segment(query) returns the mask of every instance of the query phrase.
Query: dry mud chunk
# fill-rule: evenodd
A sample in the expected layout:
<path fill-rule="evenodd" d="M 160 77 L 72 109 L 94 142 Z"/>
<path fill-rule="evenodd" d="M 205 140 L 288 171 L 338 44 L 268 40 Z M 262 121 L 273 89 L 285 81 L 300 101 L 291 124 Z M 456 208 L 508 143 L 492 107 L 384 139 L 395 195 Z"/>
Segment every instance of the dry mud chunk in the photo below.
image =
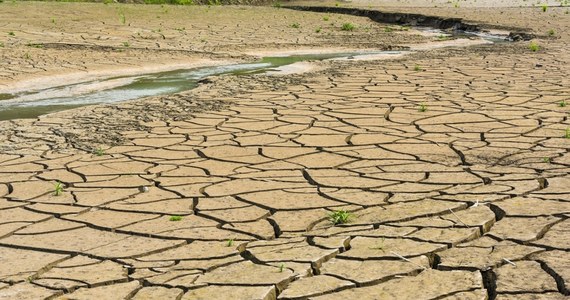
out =
<path fill-rule="evenodd" d="M 276 292 L 274 286 L 209 286 L 201 288 L 194 289 L 187 292 L 182 298 L 182 300 L 225 300 L 229 298 L 237 300 L 271 300 L 276 298 Z"/>
<path fill-rule="evenodd" d="M 398 258 L 398 255 L 406 257 L 410 257 L 422 255 L 442 250 L 447 248 L 447 245 L 425 242 L 420 242 L 409 239 L 401 238 L 380 238 L 356 237 L 350 241 L 351 249 L 338 255 L 339 258 L 368 259 L 391 258 Z"/>
<path fill-rule="evenodd" d="M 9 248 L 0 246 L 0 280 L 23 280 L 27 277 L 45 268 L 69 257 L 68 255 L 48 253 L 44 252 L 28 250 Z"/>
<path fill-rule="evenodd" d="M 556 201 L 546 200 L 535 198 L 525 198 L 517 197 L 494 203 L 495 205 L 505 212 L 506 216 L 548 216 L 556 214 L 570 213 L 570 202 Z"/>
<path fill-rule="evenodd" d="M 501 239 L 512 239 L 526 242 L 535 240 L 544 234 L 551 225 L 560 220 L 560 219 L 551 216 L 547 217 L 517 218 L 507 217 L 496 223 L 488 234 Z"/>
<path fill-rule="evenodd" d="M 416 258 L 412 258 L 410 263 L 402 260 L 370 260 L 364 261 L 356 260 L 332 259 L 321 266 L 321 274 L 327 274 L 357 282 L 361 285 L 366 285 L 384 281 L 397 275 L 413 275 L 418 273 L 426 268 L 429 268 L 429 260 L 426 256 L 421 256 Z"/>
<path fill-rule="evenodd" d="M 56 299 L 63 300 L 70 300 L 107 299 L 125 299 L 131 296 L 136 292 L 139 287 L 139 281 L 131 281 L 133 282 L 122 283 L 91 288 L 80 288 L 70 294 L 62 296 Z"/>
<path fill-rule="evenodd" d="M 183 290 L 176 288 L 170 288 L 160 287 L 145 287 L 139 290 L 132 299 L 135 300 L 144 300 L 165 299 L 176 299 L 183 294 Z"/>
<path fill-rule="evenodd" d="M 47 279 L 51 278 L 55 279 L 59 278 L 63 278 L 86 283 L 93 286 L 109 283 L 114 283 L 123 281 L 127 281 L 127 270 L 118 264 L 110 261 L 104 261 L 99 263 L 86 265 L 82 265 L 70 267 L 61 267 L 57 266 L 40 276 L 41 279 Z"/>
<path fill-rule="evenodd" d="M 534 242 L 535 244 L 539 245 L 543 245 L 554 248 L 564 250 L 570 250 L 570 220 L 566 220 L 551 227 L 542 238 Z"/>
<path fill-rule="evenodd" d="M 15 299 L 22 300 L 26 300 L 47 299 L 62 293 L 61 291 L 47 289 L 33 284 L 27 283 L 22 283 L 14 285 L 1 289 L 0 290 L 0 299 L 5 300 L 11 300 Z"/>
<path fill-rule="evenodd" d="M 197 284 L 204 283 L 222 285 L 275 285 L 280 289 L 286 286 L 292 279 L 294 275 L 292 271 L 288 269 L 280 270 L 279 268 L 255 264 L 249 261 L 245 261 L 216 269 L 201 276 L 196 281 Z"/>
<path fill-rule="evenodd" d="M 483 288 L 482 278 L 479 272 L 453 271 L 440 271 L 428 269 L 416 276 L 410 276 L 398 279 L 391 280 L 385 283 L 367 287 L 349 289 L 337 293 L 329 294 L 314 298 L 315 299 L 330 300 L 343 299 L 370 299 L 373 294 L 376 299 L 408 299 L 412 300 L 419 299 L 431 299 L 441 297 L 453 293 L 464 291 L 469 291 Z"/>
<path fill-rule="evenodd" d="M 228 247 L 227 243 L 214 241 L 215 242 L 199 241 L 195 241 L 190 244 L 153 254 L 138 258 L 138 260 L 145 261 L 155 261 L 178 260 L 214 259 L 225 258 L 237 255 L 238 251 L 233 247 Z"/>
<path fill-rule="evenodd" d="M 543 292 L 556 292 L 557 288 L 555 280 L 541 268 L 539 263 L 531 261 L 518 261 L 515 266 L 510 264 L 502 266 L 495 271 L 497 277 L 496 284 L 496 289 L 497 293 L 532 292 L 542 293 Z"/>
<path fill-rule="evenodd" d="M 544 250 L 544 249 L 536 247 L 520 245 L 512 242 L 505 241 L 498 243 L 493 240 L 492 244 L 486 245 L 477 245 L 466 247 L 461 246 L 442 251 L 437 253 L 441 261 L 438 268 L 443 269 L 466 268 L 483 270 L 500 265 L 505 263 L 504 258 L 513 261 L 520 260 L 530 255 Z M 476 240 L 475 242 L 484 242 Z"/>
<path fill-rule="evenodd" d="M 566 292 L 567 294 L 570 290 L 570 254 L 569 252 L 554 250 L 556 251 L 551 251 L 539 253 L 540 254 L 533 255 L 533 259 L 545 264 L 545 269 L 553 276 L 561 278 L 561 282 L 558 282 Z"/>
<path fill-rule="evenodd" d="M 340 290 L 355 286 L 355 284 L 349 281 L 341 280 L 334 277 L 323 275 L 319 275 L 311 277 L 305 277 L 293 282 L 279 295 L 278 299 L 304 299 L 308 297 L 321 295 L 331 291 Z"/>

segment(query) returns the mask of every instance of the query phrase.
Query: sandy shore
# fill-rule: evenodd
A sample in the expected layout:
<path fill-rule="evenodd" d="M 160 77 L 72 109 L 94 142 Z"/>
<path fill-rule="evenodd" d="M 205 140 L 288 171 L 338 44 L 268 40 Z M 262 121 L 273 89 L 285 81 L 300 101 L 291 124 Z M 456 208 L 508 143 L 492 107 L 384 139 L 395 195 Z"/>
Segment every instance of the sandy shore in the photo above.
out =
<path fill-rule="evenodd" d="M 322 62 L 307 73 L 276 76 L 266 74 L 212 77 L 192 91 L 107 105 L 97 105 L 59 112 L 35 119 L 0 122 L 0 299 L 381 299 L 566 299 L 570 294 L 570 119 L 569 19 L 565 8 L 515 7 L 523 1 L 489 7 L 489 0 L 461 1 L 458 6 L 438 1 L 384 1 L 385 10 L 464 18 L 488 29 L 514 28 L 537 35 L 538 52 L 530 50 L 528 41 L 430 49 L 385 60 L 343 59 Z M 240 60 L 253 54 L 345 48 L 378 49 L 429 42 L 444 43 L 431 37 L 390 30 L 361 17 L 288 11 L 282 8 L 141 6 L 68 3 L 5 3 L 0 4 L 1 27 L 10 34 L 3 41 L 0 81 L 8 88 L 24 80 L 67 73 L 96 72 L 110 66 L 122 68 L 199 60 Z M 80 38 L 95 48 L 31 47 L 28 42 L 75 44 Z M 370 2 L 329 2 L 316 4 L 353 6 L 374 10 Z M 344 21 L 359 24 L 357 31 L 345 32 L 338 28 Z"/>

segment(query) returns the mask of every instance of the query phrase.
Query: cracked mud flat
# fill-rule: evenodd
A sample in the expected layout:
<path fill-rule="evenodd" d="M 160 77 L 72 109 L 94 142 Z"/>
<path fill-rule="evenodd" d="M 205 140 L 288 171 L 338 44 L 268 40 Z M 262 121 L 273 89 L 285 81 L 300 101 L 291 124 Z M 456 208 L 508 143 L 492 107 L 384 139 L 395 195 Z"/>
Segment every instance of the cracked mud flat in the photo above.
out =
<path fill-rule="evenodd" d="M 564 138 L 569 109 L 558 104 L 569 99 L 568 17 L 560 7 L 541 13 L 539 8 L 498 9 L 483 15 L 473 8 L 425 8 L 418 12 L 449 17 L 460 15 L 474 21 L 521 27 L 541 36 L 547 23 L 557 32 L 557 37 L 538 40 L 543 49 L 535 54 L 526 49 L 529 42 L 432 51 L 393 61 L 338 61 L 327 63 L 329 68 L 309 75 L 222 77 L 191 92 L 109 106 L 95 106 L 44 116 L 39 119 L 2 122 L 2 151 L 0 168 L 0 299 L 418 299 L 566 299 L 570 289 L 570 139 Z M 354 214 L 349 223 L 332 227 L 326 215 L 341 208 Z M 55 181 L 64 182 L 63 194 L 54 196 Z M 101 156 L 89 153 L 98 147 L 105 149 Z M 501 15 L 516 12 L 510 20 Z M 428 110 L 418 111 L 423 102 Z"/>

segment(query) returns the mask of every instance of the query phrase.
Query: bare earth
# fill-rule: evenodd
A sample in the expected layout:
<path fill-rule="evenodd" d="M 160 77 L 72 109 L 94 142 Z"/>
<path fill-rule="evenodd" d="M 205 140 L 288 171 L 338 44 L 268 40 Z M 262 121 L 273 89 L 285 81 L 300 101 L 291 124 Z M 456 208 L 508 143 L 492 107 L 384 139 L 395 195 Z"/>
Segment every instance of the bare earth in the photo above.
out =
<path fill-rule="evenodd" d="M 413 1 L 422 8 L 412 8 L 410 2 L 386 1 L 381 8 L 361 0 L 340 5 L 462 18 L 486 28 L 524 31 L 538 35 L 539 52 L 528 50 L 528 42 L 430 50 L 392 60 L 320 62 L 318 72 L 280 76 L 256 75 L 219 77 L 189 92 L 113 105 L 87 107 L 43 116 L 36 120 L 0 121 L 0 299 L 566 299 L 570 294 L 570 120 L 570 59 L 570 15 L 565 8 L 517 7 L 527 1 L 508 1 L 513 7 L 484 7 L 489 1 L 461 1 L 459 7 L 443 2 Z M 266 7 L 195 7 L 3 2 L 0 7 L 1 31 L 15 33 L 0 38 L 0 89 L 30 88 L 29 79 L 49 86 L 51 76 L 97 76 L 200 63 L 209 64 L 252 59 L 247 53 L 289 50 L 321 51 L 332 48 L 384 49 L 434 40 L 411 31 L 385 32 L 385 26 L 361 17 L 303 12 Z M 340 209 L 352 212 L 348 224 L 333 226 L 327 215 Z M 344 33 L 339 28 L 344 21 L 359 24 L 357 31 Z M 315 5 L 336 5 L 332 2 L 311 2 Z M 56 193 L 55 182 L 62 182 L 62 190 Z"/>

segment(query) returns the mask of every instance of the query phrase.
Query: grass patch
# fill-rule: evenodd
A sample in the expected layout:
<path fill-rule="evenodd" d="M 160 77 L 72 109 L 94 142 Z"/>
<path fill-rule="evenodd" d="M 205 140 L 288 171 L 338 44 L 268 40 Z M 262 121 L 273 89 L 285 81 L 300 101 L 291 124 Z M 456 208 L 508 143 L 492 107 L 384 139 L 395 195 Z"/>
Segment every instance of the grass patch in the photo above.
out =
<path fill-rule="evenodd" d="M 105 150 L 100 147 L 98 148 L 94 150 L 93 149 L 93 154 L 95 154 L 97 156 L 101 156 L 105 155 Z"/>
<path fill-rule="evenodd" d="M 548 5 L 546 4 L 542 4 L 541 6 L 542 12 L 546 12 L 548 9 Z"/>
<path fill-rule="evenodd" d="M 533 52 L 536 52 L 540 50 L 540 47 L 538 43 L 534 41 L 531 41 L 529 45 L 529 49 Z"/>
<path fill-rule="evenodd" d="M 234 240 L 232 239 L 228 239 L 226 242 L 226 247 L 230 247 L 233 246 L 234 242 Z"/>
<path fill-rule="evenodd" d="M 564 100 L 563 100 L 557 104 L 559 105 L 557 106 L 561 107 L 565 107 L 567 106 L 567 102 Z"/>
<path fill-rule="evenodd" d="M 299 27 L 300 29 L 300 24 L 296 22 L 292 24 L 291 23 L 290 27 L 298 29 Z"/>
<path fill-rule="evenodd" d="M 169 219 L 169 221 L 175 221 L 173 222 L 177 221 L 181 221 L 182 220 L 182 216 L 171 216 Z"/>
<path fill-rule="evenodd" d="M 551 37 L 555 35 L 555 31 L 552 29 L 551 29 L 547 32 L 550 37 L 551 35 Z"/>
<path fill-rule="evenodd" d="M 322 27 L 318 27 L 315 31 L 316 33 L 320 33 L 322 31 Z"/>
<path fill-rule="evenodd" d="M 7 33 L 9 34 L 7 35 L 11 36 L 15 36 L 15 33 L 12 31 L 11 31 Z"/>
<path fill-rule="evenodd" d="M 63 194 L 64 190 L 64 185 L 60 182 L 56 182 L 56 183 L 54 187 L 54 191 L 53 195 L 55 196 L 59 196 Z"/>
<path fill-rule="evenodd" d="M 335 225 L 345 224 L 349 222 L 353 217 L 352 213 L 349 212 L 344 210 L 339 210 L 333 212 L 328 215 L 329 219 L 332 224 Z"/>
<path fill-rule="evenodd" d="M 354 24 L 350 23 L 343 23 L 341 27 L 341 30 L 344 31 L 352 31 L 356 29 L 356 26 Z"/>
<path fill-rule="evenodd" d="M 564 137 L 568 139 L 570 139 L 570 127 L 569 127 L 565 129 L 565 133 Z"/>
<path fill-rule="evenodd" d="M 427 110 L 427 105 L 425 103 L 421 103 L 418 108 L 418 111 L 421 112 L 426 112 Z"/>
<path fill-rule="evenodd" d="M 193 5 L 195 1 L 191 0 L 144 0 L 144 3 L 147 4 L 163 4 L 182 5 Z"/>
<path fill-rule="evenodd" d="M 279 266 L 279 271 L 281 274 L 284 270 L 285 266 L 282 262 Z"/>
<path fill-rule="evenodd" d="M 420 66 L 416 64 L 414 67 L 414 71 L 419 72 L 417 71 L 422 71 L 422 68 Z"/>

